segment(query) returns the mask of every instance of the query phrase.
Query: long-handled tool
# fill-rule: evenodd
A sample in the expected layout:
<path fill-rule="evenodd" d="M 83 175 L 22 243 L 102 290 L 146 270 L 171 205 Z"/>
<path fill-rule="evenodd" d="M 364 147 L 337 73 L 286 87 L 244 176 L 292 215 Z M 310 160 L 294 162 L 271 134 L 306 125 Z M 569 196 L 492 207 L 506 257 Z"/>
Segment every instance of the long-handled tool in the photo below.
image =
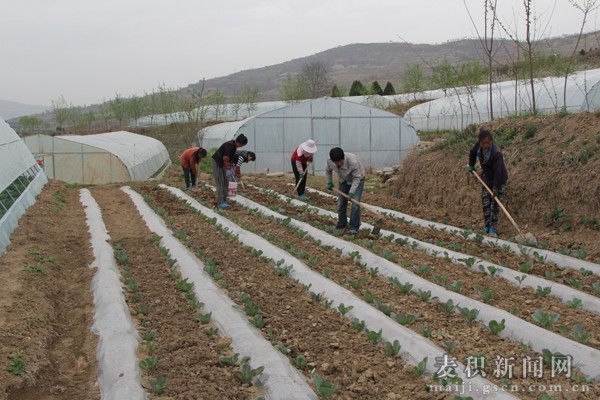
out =
<path fill-rule="evenodd" d="M 311 162 L 308 162 L 305 169 L 304 170 L 304 174 L 302 178 L 300 179 L 299 180 L 292 192 L 292 193 L 297 191 L 298 188 L 304 179 L 304 182 L 307 178 L 308 168 L 310 166 Z"/>
<path fill-rule="evenodd" d="M 345 197 L 352 202 L 362 207 L 367 211 L 378 218 L 372 229 L 371 234 L 374 235 L 378 235 L 382 227 L 383 223 L 383 216 L 374 210 L 370 209 L 368 205 L 357 200 L 353 198 L 347 194 L 337 189 L 338 188 L 333 188 L 333 191 Z"/>
<path fill-rule="evenodd" d="M 510 214 L 502 203 L 493 192 L 489 187 L 477 173 L 473 169 L 472 173 L 486 189 L 497 203 L 506 215 L 512 224 L 515 228 L 519 234 L 515 238 L 516 241 L 523 244 L 526 243 L 537 245 L 537 239 L 531 233 L 527 233 L 523 234 Z"/>

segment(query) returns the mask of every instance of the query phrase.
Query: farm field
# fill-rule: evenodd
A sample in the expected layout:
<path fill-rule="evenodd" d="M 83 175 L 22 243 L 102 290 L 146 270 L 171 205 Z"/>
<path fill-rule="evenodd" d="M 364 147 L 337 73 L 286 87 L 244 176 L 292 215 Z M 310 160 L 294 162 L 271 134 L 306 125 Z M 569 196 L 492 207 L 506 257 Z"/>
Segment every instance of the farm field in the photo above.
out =
<path fill-rule="evenodd" d="M 0 275 L 7 283 L 0 295 L 0 352 L 5 367 L 0 370 L 0 399 L 99 398 L 101 392 L 132 385 L 135 396 L 166 399 L 218 398 L 229 399 L 282 398 L 383 399 L 522 398 L 600 399 L 598 364 L 600 360 L 600 280 L 598 270 L 557 265 L 538 252 L 537 256 L 486 243 L 482 239 L 385 217 L 382 235 L 374 237 L 366 226 L 355 236 L 333 231 L 336 202 L 325 194 L 309 193 L 311 209 L 281 197 L 290 195 L 289 177 L 248 176 L 245 188 L 227 211 L 217 210 L 212 188 L 202 183 L 196 190 L 182 193 L 180 178 L 173 168 L 160 183 L 131 184 L 131 190 L 114 185 L 83 188 L 52 181 L 22 218 L 8 251 L 0 257 Z M 99 246 L 107 246 L 122 296 L 122 311 L 139 339 L 137 348 L 121 347 L 122 371 L 97 361 L 97 343 L 110 355 L 111 342 L 96 314 L 103 291 Z M 364 196 L 370 204 L 395 209 L 383 193 Z M 376 221 L 363 212 L 363 223 Z M 108 240 L 98 239 L 98 230 L 107 234 Z"/>

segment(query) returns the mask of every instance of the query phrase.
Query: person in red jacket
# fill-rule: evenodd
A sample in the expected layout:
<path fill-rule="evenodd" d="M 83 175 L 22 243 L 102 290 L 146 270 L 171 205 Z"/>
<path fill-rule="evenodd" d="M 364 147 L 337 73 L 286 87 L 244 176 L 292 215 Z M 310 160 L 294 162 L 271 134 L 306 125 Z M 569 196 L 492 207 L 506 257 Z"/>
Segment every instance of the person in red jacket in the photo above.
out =
<path fill-rule="evenodd" d="M 240 134 L 233 140 L 228 141 L 222 144 L 212 156 L 211 164 L 216 187 L 217 189 L 217 203 L 219 208 L 225 208 L 229 207 L 227 200 L 228 182 L 226 176 L 226 171 L 231 169 L 237 149 L 243 147 L 248 143 L 248 139 L 244 134 Z"/>
<path fill-rule="evenodd" d="M 297 191 L 300 200 L 305 200 L 309 199 L 304 195 L 308 172 L 307 170 L 308 162 L 312 162 L 314 154 L 317 152 L 317 147 L 313 139 L 308 139 L 297 147 L 293 153 L 291 159 L 292 168 L 295 178 L 296 185 L 298 185 Z M 301 181 L 301 184 L 297 184 Z"/>
<path fill-rule="evenodd" d="M 184 151 L 179 158 L 180 163 L 184 174 L 184 178 L 186 186 L 186 190 L 188 190 L 195 187 L 198 174 L 197 168 L 196 166 L 207 154 L 206 150 L 201 147 L 193 147 Z"/>

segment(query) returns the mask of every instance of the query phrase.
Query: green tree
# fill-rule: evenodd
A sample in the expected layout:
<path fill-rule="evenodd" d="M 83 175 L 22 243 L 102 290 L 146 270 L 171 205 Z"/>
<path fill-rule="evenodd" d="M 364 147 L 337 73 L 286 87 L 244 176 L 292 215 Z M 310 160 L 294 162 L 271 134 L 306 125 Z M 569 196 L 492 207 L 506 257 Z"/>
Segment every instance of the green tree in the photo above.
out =
<path fill-rule="evenodd" d="M 395 95 L 396 93 L 395 89 L 392 84 L 392 83 L 388 81 L 383 91 L 383 95 Z"/>
<path fill-rule="evenodd" d="M 248 116 L 255 110 L 257 106 L 257 102 L 260 94 L 260 90 L 245 83 L 244 87 L 240 93 L 240 100 L 247 112 Z"/>
<path fill-rule="evenodd" d="M 54 118 L 57 124 L 57 130 L 64 130 L 64 125 L 68 118 L 69 112 L 69 105 L 62 94 L 57 100 L 52 101 L 53 112 Z"/>
<path fill-rule="evenodd" d="M 29 133 L 29 134 L 33 134 L 33 132 L 37 126 L 39 126 L 42 122 L 42 120 L 36 116 L 32 115 L 28 116 L 23 116 L 19 118 L 19 123 L 23 128 L 28 129 Z"/>
<path fill-rule="evenodd" d="M 109 107 L 111 111 L 112 116 L 118 121 L 118 126 L 122 128 L 124 121 L 127 117 L 126 101 L 119 93 L 115 93 L 115 98 L 109 101 Z"/>
<path fill-rule="evenodd" d="M 82 118 L 82 122 L 87 126 L 88 131 L 91 131 L 93 123 L 95 122 L 96 118 L 96 116 L 94 112 L 90 110 L 90 111 L 85 112 L 81 117 Z"/>
<path fill-rule="evenodd" d="M 214 120 L 220 120 L 221 113 L 225 111 L 226 103 L 227 100 L 223 92 L 218 89 L 216 89 L 207 96 L 208 98 L 207 100 L 209 104 L 213 106 L 214 112 Z"/>
<path fill-rule="evenodd" d="M 125 101 L 125 106 L 127 115 L 129 115 L 134 121 L 137 126 L 138 119 L 142 117 L 146 110 L 146 98 L 133 95 Z"/>
<path fill-rule="evenodd" d="M 306 99 L 307 90 L 303 80 L 300 76 L 293 77 L 289 74 L 287 74 L 285 79 L 280 88 L 281 100 L 291 104 L 301 101 L 300 100 Z"/>
<path fill-rule="evenodd" d="M 352 84 L 349 92 L 349 96 L 360 96 L 368 94 L 367 92 L 368 92 L 366 88 L 362 83 L 360 80 L 354 80 Z"/>
<path fill-rule="evenodd" d="M 445 59 L 432 66 L 431 85 L 435 88 L 440 88 L 443 92 L 446 97 L 448 89 L 452 88 L 457 86 L 457 75 L 455 70 L 448 60 Z"/>
<path fill-rule="evenodd" d="M 374 81 L 373 83 L 372 81 L 370 93 L 371 94 L 383 95 L 383 90 L 378 82 L 379 81 Z"/>
<path fill-rule="evenodd" d="M 407 93 L 413 93 L 414 99 L 415 101 L 417 98 L 417 94 L 422 92 L 425 87 L 425 78 L 423 70 L 421 66 L 417 64 L 412 64 L 414 65 L 409 65 L 403 76 L 403 91 Z"/>
<path fill-rule="evenodd" d="M 109 129 L 110 123 L 110 122 L 113 118 L 113 117 L 110 105 L 110 101 L 104 99 L 100 102 L 99 109 L 99 115 L 106 129 Z"/>

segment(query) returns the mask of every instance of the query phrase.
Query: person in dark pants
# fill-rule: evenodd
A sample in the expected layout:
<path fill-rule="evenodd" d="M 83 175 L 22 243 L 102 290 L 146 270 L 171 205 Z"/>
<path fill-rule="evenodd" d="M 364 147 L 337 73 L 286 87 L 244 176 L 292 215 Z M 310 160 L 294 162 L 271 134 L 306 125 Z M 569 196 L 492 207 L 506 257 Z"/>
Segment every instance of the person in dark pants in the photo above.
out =
<path fill-rule="evenodd" d="M 469 156 L 468 172 L 472 174 L 475 164 L 478 158 L 482 169 L 481 177 L 488 187 L 493 190 L 493 196 L 482 185 L 482 201 L 484 220 L 485 223 L 484 232 L 493 236 L 497 236 L 497 227 L 499 212 L 499 205 L 494 199 L 496 196 L 501 202 L 505 193 L 508 175 L 503 155 L 499 147 L 493 143 L 493 139 L 491 131 L 486 128 L 481 128 L 478 137 L 478 142 L 471 148 Z"/>
<path fill-rule="evenodd" d="M 308 139 L 308 140 L 299 145 L 292 154 L 291 161 L 292 168 L 295 178 L 295 182 L 298 187 L 297 191 L 300 200 L 309 200 L 305 195 L 305 190 L 308 172 L 307 169 L 308 162 L 312 162 L 314 154 L 317 152 L 317 147 L 313 139 Z M 302 182 L 298 185 L 301 180 Z"/>
<path fill-rule="evenodd" d="M 332 173 L 334 170 L 339 176 L 339 190 L 348 195 L 355 200 L 360 201 L 364 188 L 365 174 L 365 170 L 357 156 L 351 153 L 345 153 L 340 147 L 332 148 L 329 154 L 330 158 L 327 162 L 326 168 L 327 190 L 333 190 Z M 360 206 L 352 202 L 350 221 L 347 220 L 347 209 L 348 199 L 340 194 L 338 197 L 338 222 L 335 229 L 341 230 L 348 226 L 350 233 L 356 233 L 360 226 Z"/>
<path fill-rule="evenodd" d="M 227 201 L 228 181 L 226 177 L 226 171 L 231 169 L 232 165 L 237 149 L 246 145 L 248 141 L 247 137 L 242 133 L 233 140 L 228 141 L 222 144 L 212 157 L 211 164 L 217 190 L 217 195 L 218 207 L 223 208 L 229 207 Z"/>
<path fill-rule="evenodd" d="M 186 190 L 188 190 L 196 187 L 196 184 L 198 173 L 196 165 L 200 163 L 201 161 L 207 154 L 206 150 L 201 147 L 193 147 L 184 151 L 179 158 L 180 163 L 184 174 L 184 178 L 186 186 Z"/>

